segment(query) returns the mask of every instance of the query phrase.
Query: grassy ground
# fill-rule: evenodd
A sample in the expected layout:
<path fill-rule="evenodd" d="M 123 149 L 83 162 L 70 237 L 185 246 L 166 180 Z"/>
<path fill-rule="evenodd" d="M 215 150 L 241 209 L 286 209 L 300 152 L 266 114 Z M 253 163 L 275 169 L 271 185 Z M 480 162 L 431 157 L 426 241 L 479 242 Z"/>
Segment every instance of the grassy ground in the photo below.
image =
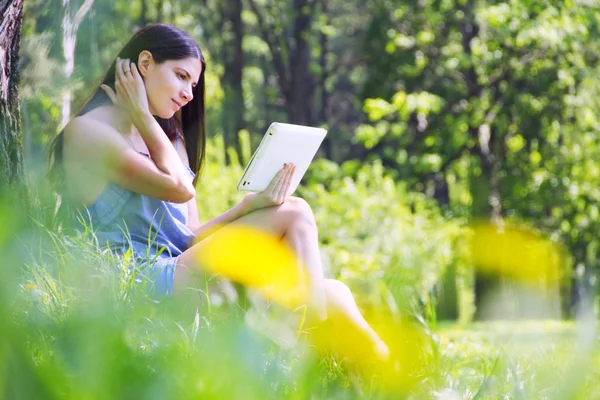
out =
<path fill-rule="evenodd" d="M 10 263 L 10 248 L 21 255 L 25 252 L 16 245 L 4 247 L 6 256 L 0 278 L 0 399 L 349 399 L 359 398 L 372 399 L 600 399 L 600 381 L 596 326 L 590 322 L 536 321 L 489 322 L 464 325 L 425 322 L 415 314 L 410 321 L 421 319 L 422 323 L 394 326 L 386 333 L 392 344 L 393 362 L 384 365 L 344 360 L 361 348 L 342 333 L 337 338 L 345 342 L 347 354 L 332 354 L 330 350 L 317 348 L 307 339 L 309 333 L 291 331 L 291 340 L 276 345 L 264 332 L 269 332 L 270 326 L 259 319 L 259 329 L 251 328 L 238 308 L 227 310 L 208 304 L 197 310 L 173 301 L 158 302 L 144 293 L 144 282 L 137 284 L 134 261 L 119 259 L 79 242 L 54 235 L 45 258 L 21 268 L 17 255 Z"/>
<path fill-rule="evenodd" d="M 295 346 L 277 345 L 263 333 L 271 328 L 264 322 L 258 324 L 261 329 L 251 328 L 239 310 L 227 312 L 221 308 L 198 313 L 181 310 L 177 303 L 157 304 L 152 301 L 125 298 L 118 293 L 110 300 L 106 285 L 100 284 L 77 297 L 58 280 L 40 277 L 21 287 L 27 303 L 15 304 L 11 311 L 14 324 L 1 324 L 0 369 L 6 379 L 0 382 L 0 399 L 43 399 L 47 398 L 86 399 L 120 398 L 153 399 L 173 398 L 254 399 L 349 399 L 358 398 L 381 399 L 600 399 L 599 368 L 595 328 L 590 322 L 530 321 L 485 322 L 462 325 L 441 322 L 433 333 L 422 326 L 416 331 L 396 330 L 394 353 L 401 367 L 379 369 L 370 364 L 350 363 L 326 350 L 319 351 L 306 340 L 307 334 L 297 335 Z"/>
<path fill-rule="evenodd" d="M 600 398 L 600 389 L 598 373 L 598 357 L 594 324 L 556 321 L 525 321 L 475 323 L 466 326 L 444 325 L 439 331 L 441 362 L 440 387 L 445 387 L 448 398 L 483 399 L 590 399 Z"/>

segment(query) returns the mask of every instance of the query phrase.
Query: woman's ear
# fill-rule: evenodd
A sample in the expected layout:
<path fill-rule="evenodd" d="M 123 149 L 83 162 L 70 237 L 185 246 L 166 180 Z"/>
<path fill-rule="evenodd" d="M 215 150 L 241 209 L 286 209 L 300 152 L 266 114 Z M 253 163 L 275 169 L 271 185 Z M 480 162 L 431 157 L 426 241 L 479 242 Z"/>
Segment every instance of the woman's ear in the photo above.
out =
<path fill-rule="evenodd" d="M 140 73 L 142 77 L 146 76 L 150 68 L 154 62 L 152 54 L 148 51 L 146 49 L 139 53 L 137 66 Z"/>

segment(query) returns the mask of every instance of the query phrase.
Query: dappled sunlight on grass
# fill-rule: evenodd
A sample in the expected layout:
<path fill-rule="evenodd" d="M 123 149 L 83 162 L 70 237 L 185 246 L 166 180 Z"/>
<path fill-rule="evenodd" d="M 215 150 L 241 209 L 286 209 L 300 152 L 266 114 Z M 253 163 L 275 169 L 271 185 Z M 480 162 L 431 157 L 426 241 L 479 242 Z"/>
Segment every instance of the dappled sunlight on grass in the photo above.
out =
<path fill-rule="evenodd" d="M 462 326 L 450 325 L 442 326 L 436 335 L 440 345 L 441 359 L 441 384 L 452 389 L 468 398 L 496 399 L 505 397 L 527 399 L 549 398 L 564 399 L 590 399 L 588 389 L 597 386 L 597 378 L 594 373 L 600 362 L 600 355 L 595 340 L 595 326 L 588 321 L 568 322 L 553 320 L 540 321 L 510 321 L 480 322 Z"/>

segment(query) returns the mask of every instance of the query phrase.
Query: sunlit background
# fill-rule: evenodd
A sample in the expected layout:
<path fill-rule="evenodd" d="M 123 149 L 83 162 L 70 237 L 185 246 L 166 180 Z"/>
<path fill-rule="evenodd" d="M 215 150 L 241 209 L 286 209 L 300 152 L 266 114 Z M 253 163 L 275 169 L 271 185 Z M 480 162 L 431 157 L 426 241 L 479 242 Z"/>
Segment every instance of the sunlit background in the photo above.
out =
<path fill-rule="evenodd" d="M 229 399 L 405 398 L 410 399 L 600 399 L 599 356 L 596 333 L 598 313 L 597 278 L 600 266 L 600 95 L 600 8 L 594 1 L 506 0 L 293 0 L 25 0 L 23 7 L 19 56 L 20 136 L 28 195 L 0 202 L 0 399 L 206 398 Z M 136 29 L 154 22 L 172 23 L 193 35 L 207 56 L 208 158 L 196 191 L 200 221 L 207 221 L 236 204 L 244 195 L 235 191 L 237 182 L 266 128 L 274 121 L 325 127 L 329 134 L 296 194 L 307 200 L 315 212 L 326 276 L 346 282 L 369 321 L 391 348 L 390 360 L 371 358 L 362 338 L 353 336 L 344 326 L 325 323 L 307 328 L 302 307 L 307 293 L 290 249 L 268 234 L 235 228 L 209 249 L 202 260 L 209 274 L 193 294 L 160 301 L 147 295 L 145 272 L 134 260 L 98 249 L 91 229 L 75 234 L 55 219 L 56 199 L 48 193 L 43 174 L 45 146 L 91 94 L 117 53 Z M 223 277 L 248 290 L 234 303 L 226 302 L 210 289 Z M 227 250 L 237 242 L 238 254 Z M 3 144 L 0 161 L 8 158 Z"/>

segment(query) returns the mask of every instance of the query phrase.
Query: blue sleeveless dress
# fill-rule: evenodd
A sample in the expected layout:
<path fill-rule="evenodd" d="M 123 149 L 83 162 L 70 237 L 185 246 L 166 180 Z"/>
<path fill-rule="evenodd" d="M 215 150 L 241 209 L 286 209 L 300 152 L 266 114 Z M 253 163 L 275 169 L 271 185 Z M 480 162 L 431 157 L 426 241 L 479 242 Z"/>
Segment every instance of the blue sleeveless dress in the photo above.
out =
<path fill-rule="evenodd" d="M 131 191 L 110 181 L 95 202 L 82 211 L 84 221 L 95 233 L 100 245 L 109 247 L 118 254 L 125 254 L 130 248 L 143 276 L 149 278 L 151 283 L 150 287 L 156 297 L 160 297 L 173 294 L 174 275 L 178 256 L 190 247 L 195 237 L 194 233 L 187 227 L 188 217 L 188 203 L 174 203 L 160 200 Z M 194 174 L 189 167 L 190 181 L 194 179 Z M 140 153 L 148 157 L 147 153 Z"/>

